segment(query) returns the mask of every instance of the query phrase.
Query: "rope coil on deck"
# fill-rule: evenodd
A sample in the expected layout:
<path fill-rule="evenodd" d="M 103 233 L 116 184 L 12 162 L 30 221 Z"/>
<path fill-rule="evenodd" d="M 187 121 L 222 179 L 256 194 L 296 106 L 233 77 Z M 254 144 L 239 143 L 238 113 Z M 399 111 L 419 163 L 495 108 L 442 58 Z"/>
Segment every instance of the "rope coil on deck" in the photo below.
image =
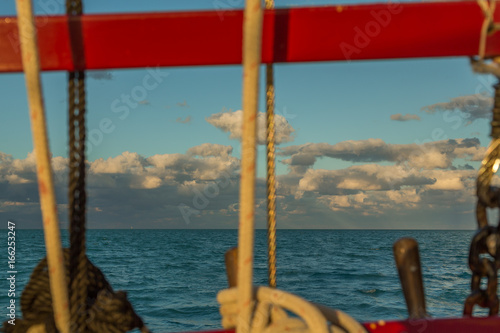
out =
<path fill-rule="evenodd" d="M 274 288 L 263 287 L 253 288 L 253 295 L 256 300 L 253 313 L 250 324 L 250 333 L 283 333 L 292 331 L 298 333 L 314 332 L 315 333 L 365 333 L 366 331 L 355 319 L 340 311 L 331 309 L 325 306 L 313 304 L 299 297 Z M 231 329 L 235 327 L 237 323 L 239 313 L 237 303 L 238 293 L 236 288 L 232 288 L 221 291 L 217 296 L 217 300 L 221 304 L 220 311 L 222 318 L 222 326 L 226 329 Z M 289 317 L 285 310 L 291 311 L 304 319 Z"/>
<path fill-rule="evenodd" d="M 134 311 L 124 291 L 114 291 L 102 272 L 85 257 L 84 264 L 88 273 L 87 281 L 88 292 L 86 303 L 88 307 L 88 319 L 85 315 L 86 327 L 84 332 L 101 333 L 107 332 L 112 333 L 119 333 L 128 331 L 137 327 L 144 333 L 149 332 L 141 319 Z M 54 333 L 59 331 L 55 327 L 52 299 L 49 287 L 49 271 L 46 257 L 38 263 L 33 271 L 30 279 L 21 296 L 21 310 L 24 317 L 16 319 L 16 326 L 4 323 L 3 332 L 12 333 L 25 333 L 31 328 L 41 324 L 44 332 Z M 64 249 L 64 263 L 66 267 L 66 280 L 69 284 L 69 269 L 70 253 L 68 249 Z M 71 332 L 75 331 L 73 325 Z"/>

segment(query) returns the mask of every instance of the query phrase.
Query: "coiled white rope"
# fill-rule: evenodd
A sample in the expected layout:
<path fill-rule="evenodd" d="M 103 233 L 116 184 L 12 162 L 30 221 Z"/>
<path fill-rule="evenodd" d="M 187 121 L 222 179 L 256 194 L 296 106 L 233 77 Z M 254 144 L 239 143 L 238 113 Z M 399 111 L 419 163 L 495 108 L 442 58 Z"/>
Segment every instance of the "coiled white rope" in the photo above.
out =
<path fill-rule="evenodd" d="M 253 314 L 250 324 L 250 333 L 283 333 L 292 331 L 298 333 L 306 333 L 310 332 L 319 333 L 343 333 L 347 332 L 352 333 L 365 333 L 367 330 L 351 317 L 340 311 L 331 309 L 327 307 L 310 303 L 299 297 L 274 288 L 264 287 L 253 288 L 254 296 L 257 302 L 253 309 Z M 237 301 L 238 293 L 236 287 L 219 292 L 217 299 L 221 305 L 220 312 L 222 316 L 222 326 L 226 329 L 230 329 L 235 327 L 238 321 L 239 309 L 237 305 Z M 287 315 L 284 309 L 288 310 L 300 316 L 303 320 L 296 318 L 292 318 Z"/>
<path fill-rule="evenodd" d="M 36 160 L 39 191 L 46 247 L 55 322 L 59 331 L 63 333 L 70 333 L 69 316 L 69 305 L 65 270 L 61 243 L 59 226 L 51 168 L 50 155 L 44 110 L 42 90 L 40 79 L 40 62 L 37 44 L 37 36 L 35 27 L 31 0 L 15 0 L 18 14 L 18 23 L 21 46 L 23 66 L 25 74 L 30 113 L 32 135 Z"/>

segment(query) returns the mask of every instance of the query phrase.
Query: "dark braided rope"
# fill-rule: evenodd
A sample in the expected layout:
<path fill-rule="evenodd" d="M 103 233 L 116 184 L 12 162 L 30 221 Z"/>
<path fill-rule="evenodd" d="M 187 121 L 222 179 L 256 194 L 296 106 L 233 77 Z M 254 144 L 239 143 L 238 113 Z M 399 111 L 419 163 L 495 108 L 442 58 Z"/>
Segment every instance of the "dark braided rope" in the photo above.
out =
<path fill-rule="evenodd" d="M 84 71 L 69 72 L 68 84 L 69 106 L 69 153 L 70 157 L 69 176 L 69 194 L 70 248 L 69 270 L 70 280 L 69 289 L 71 332 L 81 333 L 86 331 L 88 312 L 87 298 L 88 294 L 88 276 L 84 258 L 86 253 L 85 236 L 85 211 L 86 203 L 85 180 L 85 78 Z M 73 16 L 81 15 L 83 11 L 82 0 L 66 0 L 66 14 Z"/>
<path fill-rule="evenodd" d="M 70 303 L 71 331 L 79 333 L 86 331 L 86 319 L 88 314 L 87 301 L 87 286 L 89 282 L 85 262 L 85 257 L 86 249 L 85 242 L 86 216 L 85 212 L 86 202 L 85 179 L 85 75 L 83 71 L 69 73 L 69 133 L 70 156 L 69 179 L 69 208 L 70 230 L 70 256 L 69 269 L 71 285 L 70 286 Z"/>
<path fill-rule="evenodd" d="M 66 3 L 66 11 L 68 15 L 81 15 L 83 12 L 83 5 L 81 0 L 67 0 Z"/>
<path fill-rule="evenodd" d="M 103 273 L 85 257 L 89 280 L 87 301 L 89 308 L 89 315 L 87 321 L 86 333 L 123 333 L 138 327 L 143 332 L 149 332 L 140 317 L 135 313 L 131 304 L 127 299 L 125 292 L 121 291 L 114 292 Z M 57 333 L 52 306 L 52 300 L 50 290 L 47 261 L 44 257 L 32 272 L 30 279 L 21 296 L 21 307 L 23 318 L 16 318 L 16 326 L 4 321 L 2 331 L 9 333 L 25 333 L 32 325 L 45 324 L 46 333 Z M 65 268 L 69 267 L 70 255 L 69 249 L 64 249 Z M 69 270 L 66 269 L 66 279 L 69 284 Z"/>

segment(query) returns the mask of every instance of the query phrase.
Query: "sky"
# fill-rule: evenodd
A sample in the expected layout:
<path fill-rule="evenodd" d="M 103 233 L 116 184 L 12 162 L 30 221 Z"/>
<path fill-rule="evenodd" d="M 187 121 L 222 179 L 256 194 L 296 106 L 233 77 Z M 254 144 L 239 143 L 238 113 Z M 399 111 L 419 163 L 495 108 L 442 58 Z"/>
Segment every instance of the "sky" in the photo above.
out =
<path fill-rule="evenodd" d="M 473 74 L 467 58 L 443 58 L 381 61 L 330 62 L 275 65 L 277 150 L 277 222 L 279 228 L 374 229 L 475 229 L 475 177 L 489 141 L 489 126 L 493 77 Z M 242 70 L 240 66 L 215 66 L 211 67 L 151 68 L 88 72 L 87 89 L 87 159 L 88 227 L 94 228 L 237 228 L 240 161 Z M 15 221 L 19 228 L 42 228 L 32 142 L 23 74 L 0 74 L 0 221 Z M 46 72 L 42 77 L 59 215 L 61 226 L 67 227 L 67 117 L 66 72 Z M 86 13 L 241 8 L 243 0 L 140 1 L 90 1 L 84 1 Z M 262 125 L 259 132 L 256 224 L 260 229 L 266 226 L 265 153 Z M 37 15 L 63 13 L 62 0 L 34 0 Z M 278 1 L 277 7 L 335 4 L 339 1 Z M 14 1 L 1 1 L 0 16 L 15 15 Z M 152 90 L 141 89 L 145 79 L 156 78 Z M 262 70 L 260 111 L 264 110 L 264 74 Z M 259 124 L 263 124 L 263 114 L 259 115 Z"/>

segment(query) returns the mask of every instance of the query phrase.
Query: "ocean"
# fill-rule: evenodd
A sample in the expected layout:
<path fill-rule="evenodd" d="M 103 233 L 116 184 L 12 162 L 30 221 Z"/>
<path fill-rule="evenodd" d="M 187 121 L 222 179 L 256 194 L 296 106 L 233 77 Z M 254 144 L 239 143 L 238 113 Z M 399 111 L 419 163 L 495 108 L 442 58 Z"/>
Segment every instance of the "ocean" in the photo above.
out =
<path fill-rule="evenodd" d="M 470 239 L 475 231 L 397 230 L 277 230 L 277 283 L 279 288 L 298 295 L 308 300 L 343 310 L 360 321 L 402 319 L 408 316 L 392 253 L 392 245 L 399 237 L 414 237 L 419 243 L 428 313 L 434 317 L 461 317 L 464 301 L 470 291 L 470 272 L 467 264 Z M 218 291 L 227 287 L 224 259 L 224 252 L 237 244 L 237 230 L 135 230 L 89 230 L 87 235 L 88 258 L 101 269 L 115 290 L 126 290 L 136 311 L 154 332 L 167 332 L 209 330 L 221 328 L 216 295 Z M 32 270 L 45 253 L 43 234 L 42 230 L 28 230 L 16 229 L 16 304 L 20 304 L 20 292 L 26 284 Z M 265 230 L 256 230 L 254 285 L 267 285 L 267 243 Z M 8 294 L 9 282 L 2 278 L 4 292 L 0 292 L 0 302 L 4 311 L 9 302 Z M 7 279 L 7 236 L 5 231 L 4 274 Z M 63 240 L 67 247 L 67 234 L 63 233 Z"/>

